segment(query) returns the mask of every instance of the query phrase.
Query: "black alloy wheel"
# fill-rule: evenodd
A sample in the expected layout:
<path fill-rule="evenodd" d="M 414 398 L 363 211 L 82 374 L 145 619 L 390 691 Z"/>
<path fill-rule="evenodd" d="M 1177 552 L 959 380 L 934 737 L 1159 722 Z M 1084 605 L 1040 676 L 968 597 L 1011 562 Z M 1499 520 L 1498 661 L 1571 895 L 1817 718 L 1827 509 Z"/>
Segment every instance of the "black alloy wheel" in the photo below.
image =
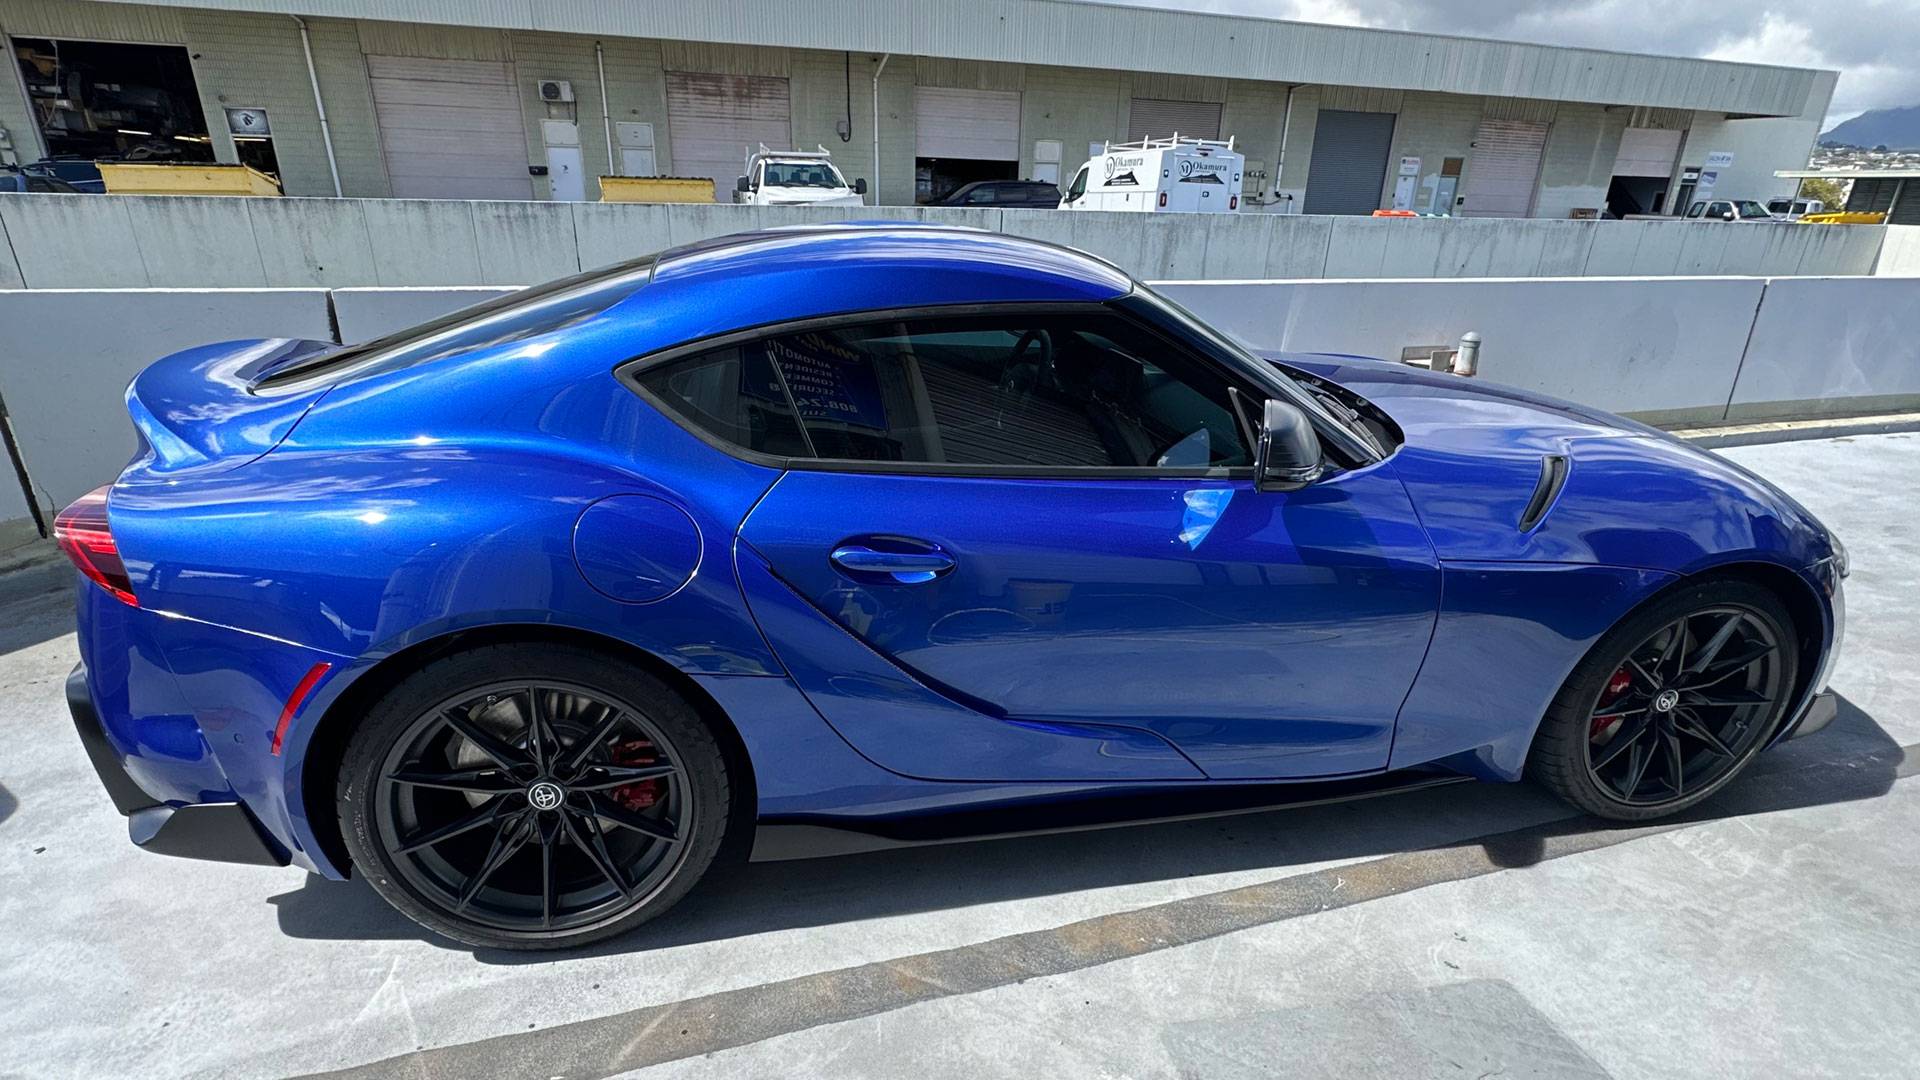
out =
<path fill-rule="evenodd" d="M 613 679 L 568 677 L 572 672 L 501 679 L 499 675 L 534 665 L 491 666 L 493 678 L 435 694 L 422 706 L 403 707 L 377 747 L 350 747 L 342 788 L 356 865 L 378 864 L 375 887 L 415 920 L 468 943 L 523 948 L 575 944 L 625 929 L 676 900 L 713 858 L 727 816 L 724 777 L 717 788 L 708 774 L 725 771 L 710 736 L 682 702 L 640 672 Z M 636 680 L 652 693 L 632 695 L 613 683 Z"/>
<path fill-rule="evenodd" d="M 1791 616 L 1776 595 L 1752 583 L 1728 580 L 1703 584 L 1673 593 L 1628 616 L 1598 643 L 1571 676 L 1542 723 L 1529 762 L 1529 772 L 1578 808 L 1610 819 L 1643 820 L 1676 812 L 1703 800 L 1730 781 L 1770 739 L 1793 703 L 1798 655 Z"/>
<path fill-rule="evenodd" d="M 1781 695 L 1782 645 L 1774 628 L 1755 612 L 1735 607 L 1715 607 L 1676 619 L 1630 651 L 1593 704 L 1586 763 L 1594 784 L 1626 805 L 1650 806 L 1682 799 L 1689 790 L 1711 785 L 1740 762 L 1751 745 L 1767 732 L 1763 724 Z"/>

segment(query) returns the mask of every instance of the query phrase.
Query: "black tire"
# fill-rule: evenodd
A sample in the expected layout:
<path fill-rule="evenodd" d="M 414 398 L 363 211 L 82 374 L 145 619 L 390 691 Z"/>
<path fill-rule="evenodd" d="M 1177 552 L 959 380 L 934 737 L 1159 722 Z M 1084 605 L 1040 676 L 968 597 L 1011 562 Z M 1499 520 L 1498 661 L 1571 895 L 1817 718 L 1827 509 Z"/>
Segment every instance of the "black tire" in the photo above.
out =
<path fill-rule="evenodd" d="M 1598 641 L 1571 674 L 1546 713 L 1530 751 L 1526 772 L 1534 779 L 1581 811 L 1610 820 L 1643 821 L 1678 813 L 1712 796 L 1739 774 L 1772 737 L 1791 704 L 1799 657 L 1792 614 L 1774 593 L 1749 581 L 1711 580 L 1678 588 L 1628 615 Z M 1734 664 L 1770 643 L 1774 651 L 1738 668 Z M 1691 657 L 1708 659 L 1701 671 L 1690 675 Z M 1676 647 L 1682 655 L 1668 662 L 1666 648 Z M 1718 654 L 1709 651 L 1716 637 L 1723 637 Z M 1649 661 L 1667 666 L 1650 671 Z"/>
<path fill-rule="evenodd" d="M 370 710 L 350 739 L 337 782 L 338 812 L 355 870 L 401 913 L 430 930 L 472 946 L 524 950 L 574 947 L 621 934 L 671 908 L 704 876 L 725 841 L 733 791 L 723 754 L 695 709 L 661 680 L 589 649 L 553 644 L 484 646 L 434 661 L 402 680 Z"/>

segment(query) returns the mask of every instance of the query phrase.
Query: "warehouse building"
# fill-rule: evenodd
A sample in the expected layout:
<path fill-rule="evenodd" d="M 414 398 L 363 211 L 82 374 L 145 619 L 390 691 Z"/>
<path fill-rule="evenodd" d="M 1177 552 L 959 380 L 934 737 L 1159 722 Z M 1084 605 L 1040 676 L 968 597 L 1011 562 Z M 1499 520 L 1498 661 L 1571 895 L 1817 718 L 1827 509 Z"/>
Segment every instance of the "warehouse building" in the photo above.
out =
<path fill-rule="evenodd" d="M 62 156 L 249 162 L 280 176 L 286 194 L 433 198 L 598 199 L 601 175 L 710 176 L 726 201 L 749 147 L 827 147 L 847 176 L 866 178 L 880 204 L 924 203 L 976 178 L 1066 178 L 1105 141 L 1174 134 L 1234 139 L 1247 158 L 1248 211 L 1354 214 L 1395 207 L 1425 213 L 1546 218 L 1677 211 L 1707 183 L 1723 196 L 1760 199 L 1792 189 L 1775 170 L 1803 167 L 1835 86 L 1832 72 L 1587 50 L 1054 0 L 749 0 L 681 5 L 573 0 L 208 0 L 135 4 L 86 0 L 8 0 L 0 14 L 16 77 L 0 82 L 0 161 Z"/>

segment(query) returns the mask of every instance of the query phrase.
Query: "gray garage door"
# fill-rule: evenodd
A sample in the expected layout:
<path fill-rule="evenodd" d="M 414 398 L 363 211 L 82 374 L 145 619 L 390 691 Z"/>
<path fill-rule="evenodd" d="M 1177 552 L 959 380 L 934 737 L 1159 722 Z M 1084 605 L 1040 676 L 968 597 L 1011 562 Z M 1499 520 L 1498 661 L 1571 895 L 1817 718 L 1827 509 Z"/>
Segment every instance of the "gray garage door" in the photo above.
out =
<path fill-rule="evenodd" d="M 1481 121 L 1473 143 L 1464 189 L 1463 215 L 1483 217 L 1524 217 L 1531 213 L 1548 127 L 1545 123 L 1510 120 L 1486 119 Z"/>
<path fill-rule="evenodd" d="M 1168 138 L 1176 134 L 1183 137 L 1219 140 L 1222 104 L 1218 103 L 1135 98 L 1131 101 L 1128 141 L 1137 141 L 1149 138 Z"/>
<path fill-rule="evenodd" d="M 1317 214 L 1366 215 L 1381 206 L 1396 114 L 1331 110 L 1320 110 L 1315 126 L 1304 203 L 1304 213 Z"/>
<path fill-rule="evenodd" d="M 366 61 L 383 151 L 394 197 L 466 199 L 531 199 L 526 132 L 509 64 L 503 62 L 432 59 L 368 55 Z"/>
<path fill-rule="evenodd" d="M 715 180 L 717 201 L 730 203 L 737 177 L 744 174 L 746 154 L 763 143 L 775 150 L 793 150 L 789 84 L 787 78 L 703 73 L 666 72 L 672 174 L 681 177 L 710 177 Z"/>

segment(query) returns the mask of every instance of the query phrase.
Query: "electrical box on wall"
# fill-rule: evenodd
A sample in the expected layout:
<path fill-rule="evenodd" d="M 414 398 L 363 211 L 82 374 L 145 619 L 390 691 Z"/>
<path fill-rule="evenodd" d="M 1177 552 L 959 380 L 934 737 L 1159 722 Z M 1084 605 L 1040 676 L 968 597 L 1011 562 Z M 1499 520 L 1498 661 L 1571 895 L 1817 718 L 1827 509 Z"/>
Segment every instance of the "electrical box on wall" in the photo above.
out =
<path fill-rule="evenodd" d="M 575 99 L 573 89 L 569 80 L 549 80 L 543 79 L 538 82 L 539 96 L 543 102 L 552 103 L 572 103 Z"/>

